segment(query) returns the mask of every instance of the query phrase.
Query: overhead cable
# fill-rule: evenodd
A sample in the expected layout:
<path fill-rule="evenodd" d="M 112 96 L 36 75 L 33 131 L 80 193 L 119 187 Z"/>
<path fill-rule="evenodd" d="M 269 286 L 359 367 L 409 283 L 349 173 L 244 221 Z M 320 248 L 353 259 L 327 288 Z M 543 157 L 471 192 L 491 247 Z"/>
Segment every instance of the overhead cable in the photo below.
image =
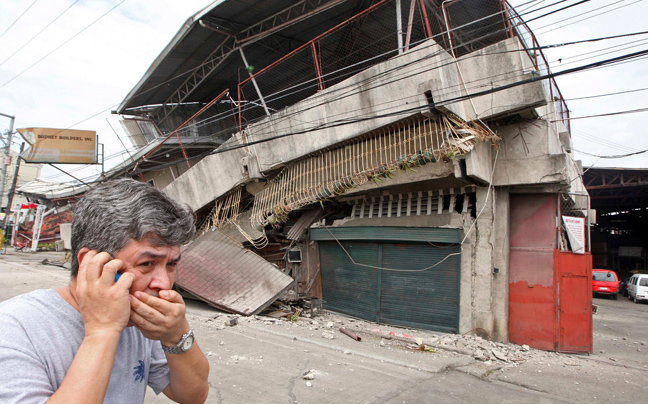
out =
<path fill-rule="evenodd" d="M 119 6 L 127 0 L 122 0 L 122 1 L 103 14 L 98 18 L 85 27 L 68 39 L 48 53 L 44 56 L 39 59 L 31 65 L 13 77 L 0 86 L 0 89 L 4 87 L 39 63 L 62 47 L 96 23 Z"/>
<path fill-rule="evenodd" d="M 44 31 L 56 21 L 78 2 L 80 0 L 75 0 L 72 4 L 68 6 L 65 10 L 56 17 L 36 34 L 32 37 L 19 48 L 5 59 L 0 65 L 1 66 L 9 60 L 26 46 L 30 43 Z"/>
<path fill-rule="evenodd" d="M 0 34 L 0 39 L 20 20 L 38 0 L 34 0 L 20 15 L 15 21 L 8 26 L 2 34 Z"/>

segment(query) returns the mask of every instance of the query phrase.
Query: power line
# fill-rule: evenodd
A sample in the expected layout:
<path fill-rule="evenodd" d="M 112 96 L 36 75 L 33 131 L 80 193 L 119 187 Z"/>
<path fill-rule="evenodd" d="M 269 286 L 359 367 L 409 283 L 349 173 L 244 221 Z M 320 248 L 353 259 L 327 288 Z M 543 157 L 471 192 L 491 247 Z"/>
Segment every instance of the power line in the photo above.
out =
<path fill-rule="evenodd" d="M 597 157 L 601 159 L 614 159 L 630 157 L 636 155 L 642 154 L 648 152 L 648 149 L 632 153 L 625 154 L 621 155 L 611 155 L 603 156 L 581 151 L 574 149 L 570 149 L 573 151 L 590 156 L 595 157 Z"/>
<path fill-rule="evenodd" d="M 574 120 L 592 118 L 621 115 L 626 114 L 646 112 L 648 112 L 648 108 L 640 108 L 642 109 L 629 110 L 603 114 L 599 114 L 587 116 L 568 118 L 564 118 L 561 120 Z M 554 120 L 549 122 L 552 122 L 550 123 L 556 122 L 559 120 Z"/>
<path fill-rule="evenodd" d="M 580 97 L 574 98 L 565 99 L 565 101 L 573 101 L 587 99 L 603 97 L 631 93 L 648 90 L 648 88 L 642 88 L 640 89 L 630 90 L 612 93 L 602 94 L 597 95 Z"/>
<path fill-rule="evenodd" d="M 569 24 L 551 29 L 543 32 L 536 33 L 536 36 L 544 35 L 545 34 L 580 22 L 614 11 L 624 8 L 642 1 L 643 0 L 637 0 L 637 1 L 608 10 L 573 22 Z M 623 2 L 627 0 L 619 0 L 619 1 L 588 11 L 584 13 L 561 20 L 544 26 L 537 29 L 541 30 L 564 21 L 567 21 L 590 13 L 605 8 L 612 6 L 616 4 Z"/>
<path fill-rule="evenodd" d="M 1 66 L 9 60 L 37 37 L 50 26 L 56 21 L 78 2 L 80 0 L 76 0 L 61 13 L 43 28 L 35 35 L 26 42 L 18 49 L 4 60 L 4 61 L 0 63 L 0 67 Z"/>
<path fill-rule="evenodd" d="M 0 35 L 0 39 L 20 20 L 38 0 L 34 0 L 20 15 L 12 24 L 10 24 L 8 28 L 1 34 Z"/>
<path fill-rule="evenodd" d="M 106 111 L 102 111 L 102 113 L 104 112 Z M 88 119 L 90 119 L 89 117 Z M 581 1 L 581 3 L 582 3 L 582 2 Z M 579 2 L 579 4 L 580 4 L 580 3 Z M 164 83 L 163 82 L 163 84 L 164 84 Z M 97 113 L 97 115 L 98 115 L 98 114 Z M 96 116 L 96 115 L 95 114 L 95 116 Z M 87 119 L 86 118 L 86 120 L 87 120 Z M 82 120 L 82 122 L 83 122 L 83 121 Z"/>
<path fill-rule="evenodd" d="M 113 7 L 98 18 L 82 29 L 64 42 L 42 57 L 34 63 L 0 86 L 0 89 L 4 87 L 39 63 L 46 58 L 59 49 L 65 45 L 73 39 L 82 33 L 115 9 L 127 0 L 123 0 Z"/>

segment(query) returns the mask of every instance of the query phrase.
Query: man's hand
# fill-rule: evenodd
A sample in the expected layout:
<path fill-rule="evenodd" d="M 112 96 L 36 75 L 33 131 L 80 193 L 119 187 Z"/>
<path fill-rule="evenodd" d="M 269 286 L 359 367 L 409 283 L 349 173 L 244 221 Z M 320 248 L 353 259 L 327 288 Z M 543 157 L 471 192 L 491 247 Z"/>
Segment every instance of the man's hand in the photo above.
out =
<path fill-rule="evenodd" d="M 91 250 L 86 252 L 79 266 L 79 270 L 76 280 L 76 294 L 85 329 L 86 336 L 92 336 L 106 334 L 119 334 L 127 325 L 130 313 L 129 290 L 134 280 L 134 274 L 124 273 L 116 283 L 115 275 L 123 266 L 123 262 L 112 258 L 109 253 Z"/>
<path fill-rule="evenodd" d="M 160 298 L 141 292 L 136 292 L 134 296 L 131 296 L 131 307 L 130 320 L 142 333 L 147 338 L 154 340 L 160 340 L 163 345 L 171 347 L 176 345 L 180 340 L 183 334 L 189 331 L 190 327 L 188 322 L 185 317 L 185 313 L 186 309 L 185 304 L 180 294 L 172 290 L 163 290 L 159 292 Z"/>

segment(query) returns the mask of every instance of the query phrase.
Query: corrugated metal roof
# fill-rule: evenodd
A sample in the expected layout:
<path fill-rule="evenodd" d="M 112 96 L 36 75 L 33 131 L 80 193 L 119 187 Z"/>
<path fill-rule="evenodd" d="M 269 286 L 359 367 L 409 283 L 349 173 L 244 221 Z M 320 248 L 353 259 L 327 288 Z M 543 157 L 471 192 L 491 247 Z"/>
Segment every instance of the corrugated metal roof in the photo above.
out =
<path fill-rule="evenodd" d="M 257 314 L 269 305 L 293 283 L 293 279 L 253 252 L 244 248 L 239 244 L 218 231 L 209 231 L 192 242 L 182 254 L 182 259 L 179 265 L 176 284 L 213 306 L 225 311 L 247 315 Z"/>
<path fill-rule="evenodd" d="M 280 30 L 280 35 L 273 35 L 274 47 L 262 42 L 249 41 L 243 44 L 238 42 L 236 46 L 244 47 L 244 51 L 249 62 L 254 65 L 257 71 L 334 26 L 377 2 L 379 0 L 311 1 L 261 0 L 226 0 L 216 1 L 187 20 L 174 37 L 151 65 L 144 75 L 122 102 L 115 112 L 121 114 L 128 114 L 131 109 L 164 103 L 196 69 L 200 68 L 215 50 L 233 35 L 237 35 L 258 23 L 293 6 L 308 3 L 318 8 L 332 2 L 335 6 L 293 24 L 288 24 Z M 189 103 L 195 102 L 204 103 L 209 101 L 224 89 L 229 89 L 235 94 L 239 79 L 239 68 L 244 66 L 238 50 L 224 63 L 210 73 L 209 78 L 205 81 L 182 102 Z M 200 25 L 201 20 L 209 25 L 217 28 L 220 33 Z M 277 25 L 283 20 L 279 19 Z"/>

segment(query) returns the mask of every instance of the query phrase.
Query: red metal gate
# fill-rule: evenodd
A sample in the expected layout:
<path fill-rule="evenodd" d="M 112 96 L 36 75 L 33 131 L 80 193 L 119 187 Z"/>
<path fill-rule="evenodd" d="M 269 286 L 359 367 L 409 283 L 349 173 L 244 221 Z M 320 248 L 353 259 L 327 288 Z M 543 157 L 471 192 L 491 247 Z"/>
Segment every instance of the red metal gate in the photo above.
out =
<path fill-rule="evenodd" d="M 555 194 L 536 194 L 534 195 L 511 195 L 510 204 L 510 262 L 509 285 L 509 341 L 518 344 L 525 344 L 538 349 L 566 352 L 592 352 L 592 328 L 591 255 L 560 251 L 557 244 L 558 202 Z"/>
<path fill-rule="evenodd" d="M 591 273 L 592 263 L 592 254 L 577 254 L 555 250 L 554 257 L 557 293 L 559 297 L 558 306 L 558 352 L 592 352 L 593 348 L 592 327 L 592 277 Z"/>

